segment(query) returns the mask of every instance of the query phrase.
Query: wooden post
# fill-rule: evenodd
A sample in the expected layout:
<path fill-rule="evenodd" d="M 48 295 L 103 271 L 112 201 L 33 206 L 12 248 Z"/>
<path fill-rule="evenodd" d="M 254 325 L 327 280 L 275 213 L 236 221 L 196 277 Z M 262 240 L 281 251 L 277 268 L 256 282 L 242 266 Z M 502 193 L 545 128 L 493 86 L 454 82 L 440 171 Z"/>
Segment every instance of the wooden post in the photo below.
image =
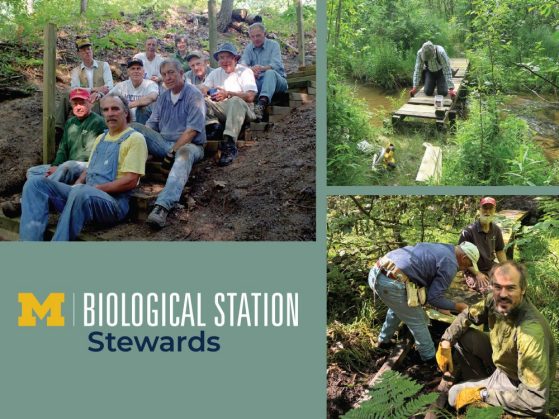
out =
<path fill-rule="evenodd" d="M 56 26 L 52 23 L 46 23 L 44 31 L 44 36 L 45 42 L 44 46 L 43 95 L 43 163 L 46 164 L 52 161 L 55 155 L 55 89 L 56 47 Z"/>
<path fill-rule="evenodd" d="M 295 4 L 296 8 L 297 16 L 297 42 L 299 53 L 299 63 L 300 67 L 305 66 L 305 51 L 304 38 L 303 15 L 303 9 L 302 5 L 301 0 L 296 0 Z"/>
<path fill-rule="evenodd" d="M 210 59 L 211 67 L 215 68 L 217 67 L 217 63 L 213 56 L 214 53 L 217 49 L 217 33 L 216 10 L 216 5 L 215 0 L 208 0 L 208 7 L 209 29 L 209 41 Z"/>

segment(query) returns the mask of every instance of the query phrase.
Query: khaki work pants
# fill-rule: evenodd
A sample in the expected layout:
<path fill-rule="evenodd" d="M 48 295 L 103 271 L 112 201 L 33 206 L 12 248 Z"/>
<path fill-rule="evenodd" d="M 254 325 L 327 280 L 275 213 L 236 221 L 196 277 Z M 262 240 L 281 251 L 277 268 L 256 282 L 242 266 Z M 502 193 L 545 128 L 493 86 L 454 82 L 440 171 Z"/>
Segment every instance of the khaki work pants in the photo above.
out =
<path fill-rule="evenodd" d="M 219 122 L 225 126 L 223 135 L 230 135 L 236 142 L 244 123 L 254 120 L 256 118 L 253 110 L 253 105 L 246 102 L 238 97 L 236 96 L 221 102 L 214 102 L 208 97 L 205 98 L 207 108 L 206 125 L 213 123 Z"/>

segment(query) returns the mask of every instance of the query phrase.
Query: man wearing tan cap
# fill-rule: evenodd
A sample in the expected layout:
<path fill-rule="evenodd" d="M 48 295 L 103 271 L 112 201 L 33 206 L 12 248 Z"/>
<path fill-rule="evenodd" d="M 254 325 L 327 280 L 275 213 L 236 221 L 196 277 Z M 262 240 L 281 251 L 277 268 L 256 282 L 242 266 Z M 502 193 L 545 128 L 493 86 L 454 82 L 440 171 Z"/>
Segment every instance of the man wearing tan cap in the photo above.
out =
<path fill-rule="evenodd" d="M 495 259 L 502 263 L 507 260 L 504 250 L 504 242 L 501 230 L 494 222 L 494 218 L 496 211 L 496 200 L 491 197 L 484 197 L 480 200 L 479 219 L 465 228 L 460 234 L 459 243 L 467 241 L 475 244 L 479 250 L 480 256 L 478 264 L 478 271 L 471 268 L 464 272 L 466 282 L 470 288 L 485 292 L 489 283 L 488 273 L 495 264 Z"/>
<path fill-rule="evenodd" d="M 435 243 L 422 243 L 393 250 L 378 260 L 370 272 L 368 280 L 370 286 L 388 307 L 386 318 L 378 338 L 378 346 L 383 349 L 388 346 L 401 321 L 407 325 L 415 339 L 416 348 L 422 360 L 428 362 L 435 359 L 435 347 L 428 328 L 427 318 L 421 305 L 427 303 L 441 310 L 460 312 L 468 307 L 464 302 L 453 302 L 445 297 L 444 293 L 450 285 L 458 270 L 475 266 L 480 256 L 476 246 L 466 241 L 458 246 Z"/>
<path fill-rule="evenodd" d="M 113 88 L 113 80 L 111 71 L 108 63 L 94 59 L 91 41 L 86 37 L 76 37 L 76 46 L 78 54 L 82 61 L 80 64 L 71 71 L 71 80 L 70 87 L 75 88 L 80 87 L 86 89 L 90 94 L 90 101 L 94 106 L 91 111 L 101 114 L 98 101 Z M 64 94 L 57 109 L 56 122 L 56 128 L 61 130 L 68 118 L 70 107 L 68 94 Z"/>

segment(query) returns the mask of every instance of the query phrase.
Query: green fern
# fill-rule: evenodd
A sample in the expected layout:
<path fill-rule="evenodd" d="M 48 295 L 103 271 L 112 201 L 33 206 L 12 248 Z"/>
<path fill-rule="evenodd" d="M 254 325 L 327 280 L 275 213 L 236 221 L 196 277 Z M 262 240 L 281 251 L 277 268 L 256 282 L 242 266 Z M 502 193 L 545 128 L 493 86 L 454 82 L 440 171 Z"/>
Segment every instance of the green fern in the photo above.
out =
<path fill-rule="evenodd" d="M 422 386 L 411 379 L 402 375 L 395 371 L 389 370 L 382 375 L 378 383 L 371 389 L 370 393 L 371 399 L 363 403 L 359 408 L 351 410 L 341 419 L 384 419 L 388 417 L 396 419 L 404 419 L 419 413 L 427 406 L 434 402 L 439 396 L 435 393 L 424 394 L 417 396 L 417 393 L 421 390 Z"/>
<path fill-rule="evenodd" d="M 487 407 L 480 408 L 474 407 L 468 409 L 465 419 L 497 419 L 501 418 L 502 414 L 504 413 L 504 409 L 500 406 L 491 406 Z"/>

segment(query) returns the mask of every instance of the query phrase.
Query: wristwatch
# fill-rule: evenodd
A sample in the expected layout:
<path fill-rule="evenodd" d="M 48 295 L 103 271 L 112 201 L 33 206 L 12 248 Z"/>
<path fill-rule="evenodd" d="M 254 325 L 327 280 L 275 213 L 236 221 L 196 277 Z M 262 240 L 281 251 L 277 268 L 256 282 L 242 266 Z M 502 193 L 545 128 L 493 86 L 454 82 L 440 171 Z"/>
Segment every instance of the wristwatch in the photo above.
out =
<path fill-rule="evenodd" d="M 488 392 L 489 391 L 485 388 L 484 388 L 480 391 L 480 395 L 483 402 L 487 402 L 486 401 L 489 395 Z"/>

